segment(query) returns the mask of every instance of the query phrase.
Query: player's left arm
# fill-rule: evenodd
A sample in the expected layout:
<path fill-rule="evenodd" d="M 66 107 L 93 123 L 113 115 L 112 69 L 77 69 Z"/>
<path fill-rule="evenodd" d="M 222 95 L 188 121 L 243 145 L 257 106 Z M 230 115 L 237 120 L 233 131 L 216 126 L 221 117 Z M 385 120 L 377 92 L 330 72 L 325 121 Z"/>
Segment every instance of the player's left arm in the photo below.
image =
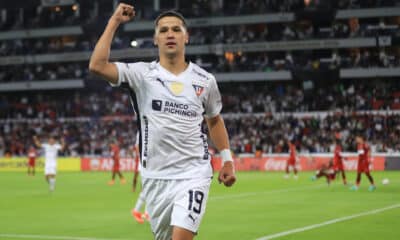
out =
<path fill-rule="evenodd" d="M 223 165 L 219 173 L 218 181 L 224 183 L 225 186 L 230 187 L 235 183 L 236 179 L 235 170 L 234 166 L 233 161 L 229 147 L 229 141 L 227 131 L 225 126 L 224 121 L 220 114 L 219 114 L 211 118 L 205 118 L 208 126 L 210 137 L 212 141 L 220 153 L 223 161 Z"/>

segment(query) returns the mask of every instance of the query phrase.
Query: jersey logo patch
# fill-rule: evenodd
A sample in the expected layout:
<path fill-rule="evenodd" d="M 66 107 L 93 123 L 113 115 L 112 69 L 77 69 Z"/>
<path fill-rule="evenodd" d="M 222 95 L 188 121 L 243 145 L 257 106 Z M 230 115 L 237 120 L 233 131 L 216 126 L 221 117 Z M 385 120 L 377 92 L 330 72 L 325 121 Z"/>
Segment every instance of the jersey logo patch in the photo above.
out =
<path fill-rule="evenodd" d="M 169 83 L 169 88 L 172 93 L 176 96 L 180 95 L 183 92 L 184 88 L 184 84 L 180 82 L 173 82 Z"/>
<path fill-rule="evenodd" d="M 193 85 L 195 84 L 192 85 L 194 89 L 197 96 L 199 97 L 202 93 L 204 89 L 204 87 L 197 85 Z"/>

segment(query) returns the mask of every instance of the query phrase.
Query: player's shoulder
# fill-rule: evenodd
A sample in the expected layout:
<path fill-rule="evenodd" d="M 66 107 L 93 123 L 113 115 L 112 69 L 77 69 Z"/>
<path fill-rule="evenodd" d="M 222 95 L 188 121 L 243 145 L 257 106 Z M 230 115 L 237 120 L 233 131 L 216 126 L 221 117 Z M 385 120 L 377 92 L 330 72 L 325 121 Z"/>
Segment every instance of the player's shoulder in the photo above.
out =
<path fill-rule="evenodd" d="M 123 64 L 129 69 L 140 70 L 145 71 L 155 67 L 155 62 L 146 62 L 140 61 L 138 62 L 120 62 Z"/>
<path fill-rule="evenodd" d="M 198 65 L 192 62 L 191 61 L 192 69 L 192 74 L 194 74 L 198 76 L 201 79 L 208 82 L 211 81 L 215 80 L 215 76 L 211 73 L 207 71 Z"/>

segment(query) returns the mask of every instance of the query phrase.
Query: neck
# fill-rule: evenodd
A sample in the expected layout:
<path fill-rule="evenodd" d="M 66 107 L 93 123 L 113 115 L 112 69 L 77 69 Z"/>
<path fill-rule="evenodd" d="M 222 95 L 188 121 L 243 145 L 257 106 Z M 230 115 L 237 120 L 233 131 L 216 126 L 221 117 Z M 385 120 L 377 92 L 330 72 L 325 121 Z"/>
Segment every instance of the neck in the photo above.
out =
<path fill-rule="evenodd" d="M 184 56 L 180 57 L 170 57 L 172 58 L 166 57 L 160 57 L 160 65 L 172 73 L 177 75 L 184 71 L 185 71 L 186 67 L 187 69 L 188 63 L 185 62 Z"/>

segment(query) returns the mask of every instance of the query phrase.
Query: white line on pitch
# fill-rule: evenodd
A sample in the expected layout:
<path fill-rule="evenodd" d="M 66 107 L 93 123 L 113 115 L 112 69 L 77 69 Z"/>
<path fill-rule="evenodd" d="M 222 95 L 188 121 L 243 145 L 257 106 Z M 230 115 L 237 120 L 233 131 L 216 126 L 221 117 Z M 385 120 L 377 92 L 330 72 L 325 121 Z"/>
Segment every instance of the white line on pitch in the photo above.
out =
<path fill-rule="evenodd" d="M 60 236 L 42 235 L 33 235 L 15 234 L 0 234 L 0 238 L 6 237 L 9 238 L 17 238 L 36 239 L 42 239 L 61 240 L 124 240 L 122 239 L 111 239 L 99 238 L 81 237 L 64 236 Z"/>
<path fill-rule="evenodd" d="M 306 231 L 332 224 L 349 220 L 361 217 L 375 214 L 396 208 L 400 208 L 400 204 L 396 204 L 387 207 L 368 211 L 352 215 L 334 219 L 317 224 L 312 225 L 300 228 L 298 228 L 278 233 L 261 237 L 255 240 L 268 240 L 273 239 L 292 234 Z"/>

